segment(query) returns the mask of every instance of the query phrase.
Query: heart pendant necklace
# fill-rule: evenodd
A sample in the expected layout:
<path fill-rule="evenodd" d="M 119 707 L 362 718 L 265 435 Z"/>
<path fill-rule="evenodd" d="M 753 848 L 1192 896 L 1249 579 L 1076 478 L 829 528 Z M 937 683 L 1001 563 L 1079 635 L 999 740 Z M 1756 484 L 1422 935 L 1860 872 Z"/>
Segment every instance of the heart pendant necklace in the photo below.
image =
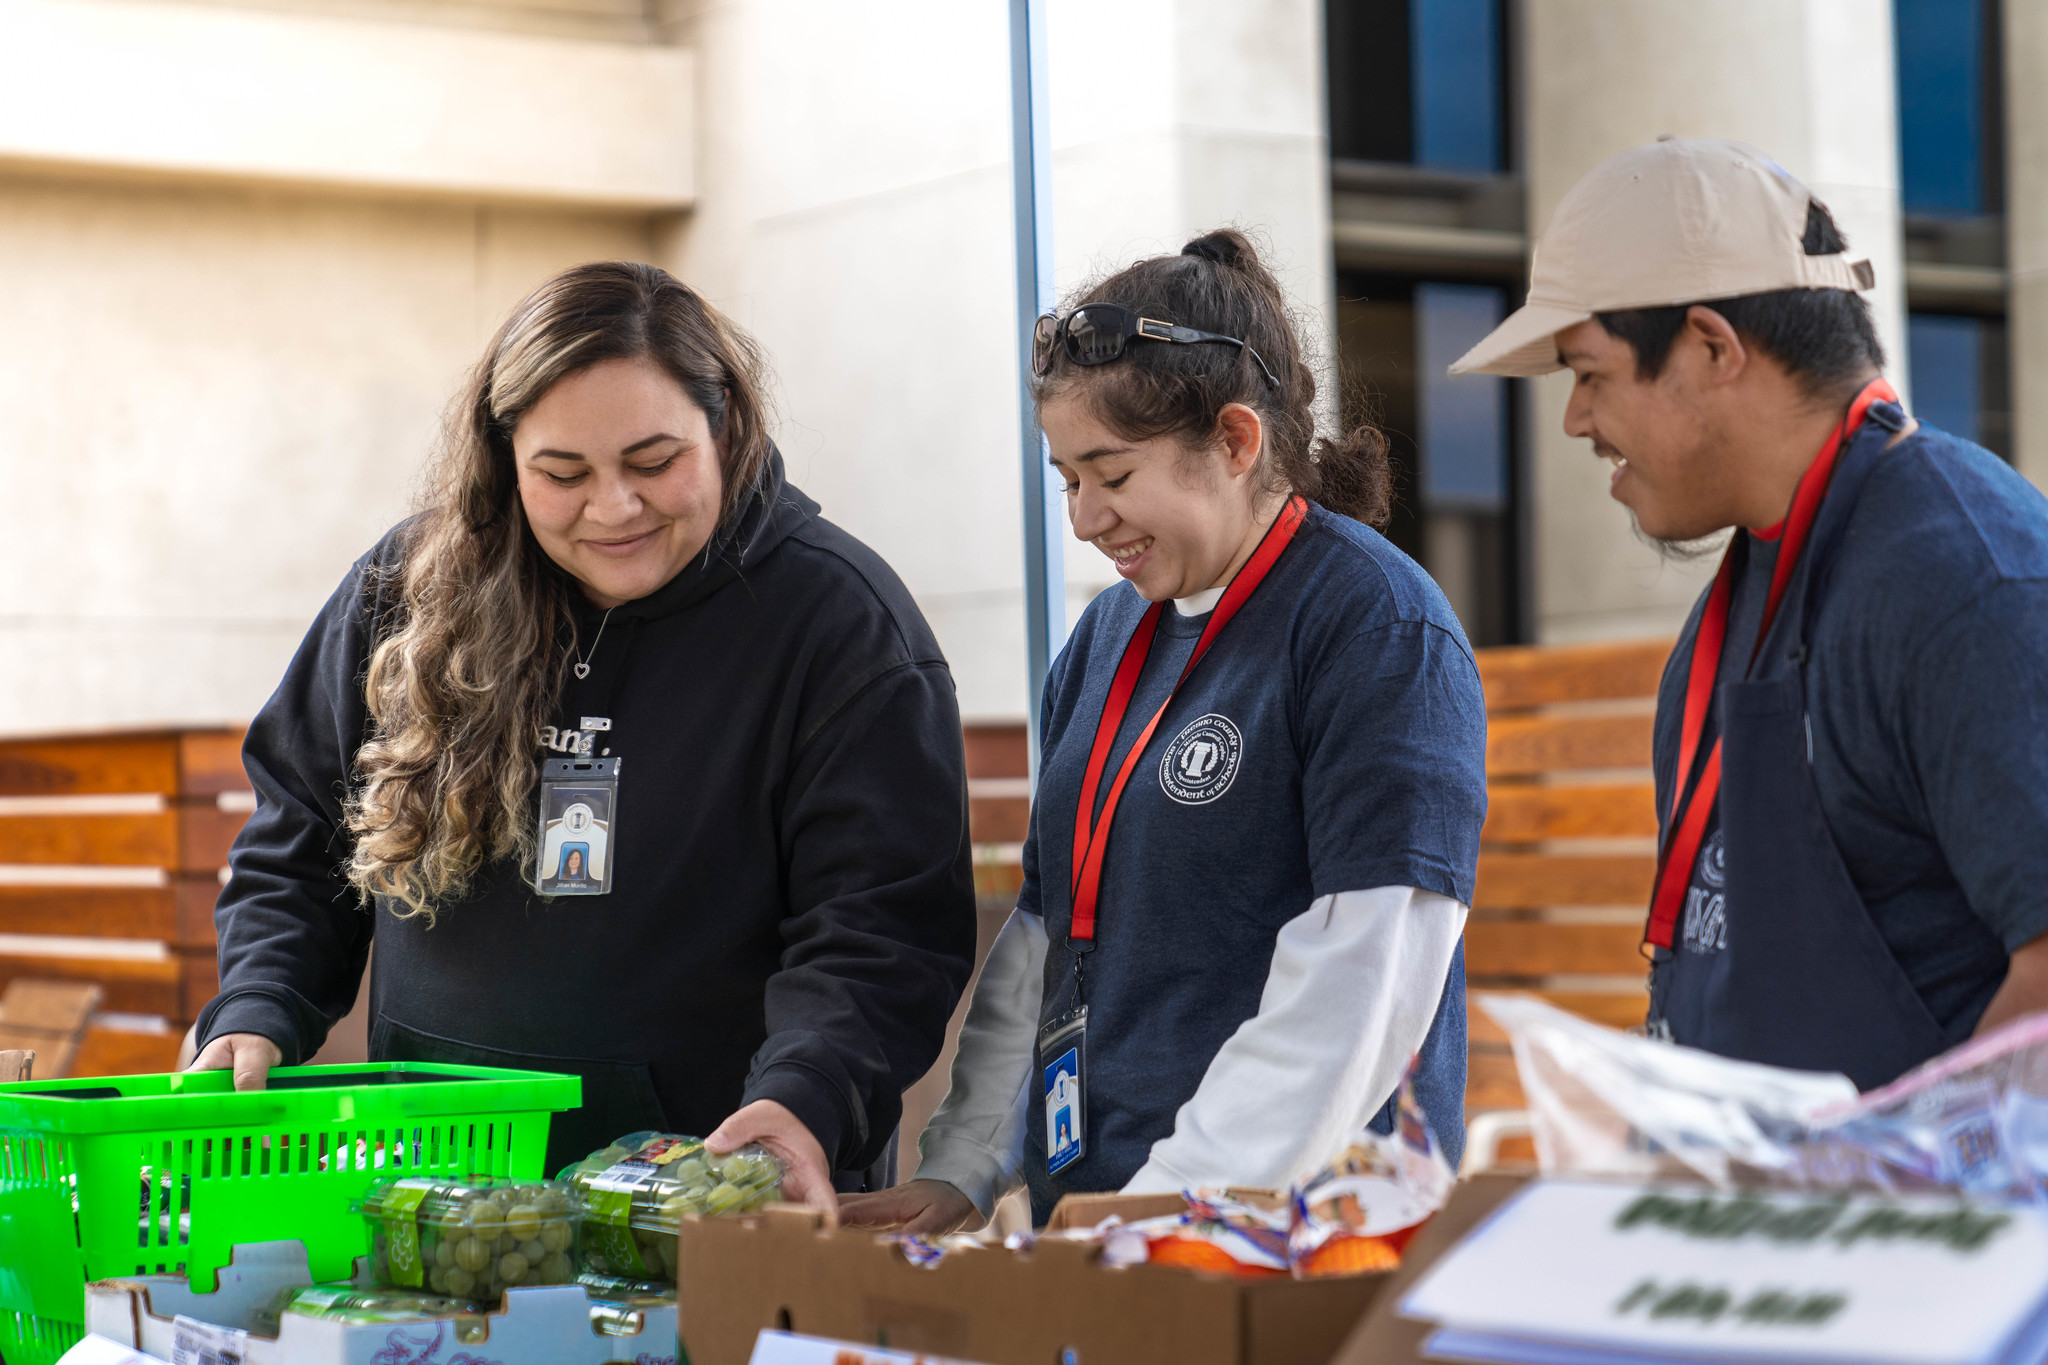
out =
<path fill-rule="evenodd" d="M 588 677 L 590 670 L 590 663 L 601 640 L 613 608 L 607 610 L 600 624 L 600 628 L 595 637 L 589 651 L 584 654 L 573 665 L 573 671 L 578 680 L 582 680 Z"/>

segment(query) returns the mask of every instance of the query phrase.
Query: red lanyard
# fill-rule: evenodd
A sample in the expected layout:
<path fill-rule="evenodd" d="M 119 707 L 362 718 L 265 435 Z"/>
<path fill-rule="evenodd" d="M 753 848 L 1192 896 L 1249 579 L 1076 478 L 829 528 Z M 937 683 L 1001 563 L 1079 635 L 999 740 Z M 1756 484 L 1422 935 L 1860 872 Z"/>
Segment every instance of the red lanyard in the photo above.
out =
<path fill-rule="evenodd" d="M 1306 517 L 1309 504 L 1298 495 L 1287 503 L 1250 558 L 1229 583 L 1172 690 L 1129 749 L 1108 794 L 1099 822 L 1092 819 L 1096 795 L 1114 740 L 1127 713 L 1165 606 L 1154 602 L 1141 619 L 1121 658 L 1096 732 L 1076 814 L 1073 853 L 1073 906 L 1069 939 L 1092 944 L 1103 863 L 1111 825 L 1128 780 L 1172 700 L 1228 622 L 1263 581 Z"/>
<path fill-rule="evenodd" d="M 1644 942 L 1670 950 L 1676 925 L 1709 817 L 1717 804 L 1721 775 L 1721 744 L 1718 735 L 1689 799 L 1684 799 L 1684 783 L 1691 772 L 1717 682 L 1732 598 L 1735 548 L 1731 542 L 1714 580 L 1696 636 L 1690 664 L 1675 780 L 1679 797 L 1674 802 L 1672 833 L 1662 853 Z M 1765 540 L 1782 538 L 1751 660 L 1767 635 L 1825 495 L 1840 449 L 1860 426 L 1871 403 L 1881 400 L 1897 403 L 1897 394 L 1885 380 L 1878 378 L 1862 390 L 1800 480 L 1789 515 L 1777 525 L 1754 533 Z"/>

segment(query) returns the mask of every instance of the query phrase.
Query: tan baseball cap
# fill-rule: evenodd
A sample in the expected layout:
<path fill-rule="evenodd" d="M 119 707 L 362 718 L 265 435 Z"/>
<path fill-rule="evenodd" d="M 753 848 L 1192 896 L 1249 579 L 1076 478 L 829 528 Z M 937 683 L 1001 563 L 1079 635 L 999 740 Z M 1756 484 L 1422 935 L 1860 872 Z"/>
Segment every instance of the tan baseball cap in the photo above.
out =
<path fill-rule="evenodd" d="M 1812 193 L 1780 165 L 1754 148 L 1730 140 L 1666 138 L 1616 155 L 1589 172 L 1564 196 L 1533 251 L 1528 301 L 1449 368 L 1451 374 L 1541 375 L 1561 368 L 1555 334 L 1601 312 L 1682 304 L 1795 288 L 1869 290 L 1875 280 L 1868 260 L 1850 263 L 1843 254 L 1807 255 L 1803 247 Z"/>

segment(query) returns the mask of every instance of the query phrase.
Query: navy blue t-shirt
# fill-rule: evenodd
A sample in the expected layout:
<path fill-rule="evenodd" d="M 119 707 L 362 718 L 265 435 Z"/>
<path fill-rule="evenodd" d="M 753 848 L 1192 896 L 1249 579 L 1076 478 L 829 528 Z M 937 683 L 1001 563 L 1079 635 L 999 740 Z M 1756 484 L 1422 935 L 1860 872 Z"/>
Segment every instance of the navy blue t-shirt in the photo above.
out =
<path fill-rule="evenodd" d="M 1838 543 L 1811 628 L 1805 688 L 1814 781 L 1828 829 L 1879 932 L 1952 1045 L 1968 1038 L 2005 976 L 2009 952 L 2048 930 L 2048 499 L 1990 452 L 1925 424 L 1879 458 Z M 1704 595 L 1667 664 L 1659 693 L 1655 755 L 1660 823 L 1668 827 L 1684 695 Z M 1717 829 L 1704 841 L 1674 944 L 1676 952 L 1719 952 L 1728 933 L 1717 902 L 1725 875 Z M 1734 680 L 1746 669 L 1776 553 L 1775 545 L 1754 538 L 1734 597 L 1720 677 Z"/>
<path fill-rule="evenodd" d="M 1224 629 L 1163 717 L 1122 798 L 1104 860 L 1094 952 L 1087 959 L 1086 1156 L 1049 1176 L 1041 1124 L 1028 1124 L 1024 1166 L 1039 1219 L 1064 1192 L 1120 1189 L 1147 1160 L 1227 1039 L 1258 1010 L 1279 929 L 1324 894 L 1407 885 L 1470 903 L 1485 802 L 1485 706 L 1470 647 L 1440 590 L 1414 562 L 1365 526 L 1315 506 L 1262 585 Z M 1095 598 L 1054 667 L 1046 686 L 1039 792 L 1025 849 L 1021 909 L 1043 915 L 1050 940 L 1043 1021 L 1065 1013 L 1072 1001 L 1071 878 L 1073 822 L 1090 749 L 1116 667 L 1148 604 L 1126 583 Z M 1418 1096 L 1452 1162 L 1462 1153 L 1466 1061 L 1463 951 L 1454 959 L 1418 1071 Z M 1172 687 L 1209 617 L 1183 618 L 1168 604 L 1103 781 L 1098 807 L 1130 746 Z"/>

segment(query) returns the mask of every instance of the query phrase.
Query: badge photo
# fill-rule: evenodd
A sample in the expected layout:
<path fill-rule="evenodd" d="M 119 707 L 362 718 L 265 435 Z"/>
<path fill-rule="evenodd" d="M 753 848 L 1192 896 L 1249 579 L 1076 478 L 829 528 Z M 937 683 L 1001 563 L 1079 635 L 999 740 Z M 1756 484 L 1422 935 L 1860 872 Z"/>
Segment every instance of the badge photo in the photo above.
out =
<path fill-rule="evenodd" d="M 553 759 L 544 762 L 540 790 L 540 818 L 534 888 L 543 895 L 601 895 L 609 892 L 615 853 L 613 833 L 620 759 Z"/>
<path fill-rule="evenodd" d="M 1043 1104 L 1048 1171 L 1055 1174 L 1085 1154 L 1085 1096 L 1083 1080 L 1087 1009 L 1083 1005 L 1045 1027 L 1040 1034 L 1039 1053 L 1043 1066 Z"/>

